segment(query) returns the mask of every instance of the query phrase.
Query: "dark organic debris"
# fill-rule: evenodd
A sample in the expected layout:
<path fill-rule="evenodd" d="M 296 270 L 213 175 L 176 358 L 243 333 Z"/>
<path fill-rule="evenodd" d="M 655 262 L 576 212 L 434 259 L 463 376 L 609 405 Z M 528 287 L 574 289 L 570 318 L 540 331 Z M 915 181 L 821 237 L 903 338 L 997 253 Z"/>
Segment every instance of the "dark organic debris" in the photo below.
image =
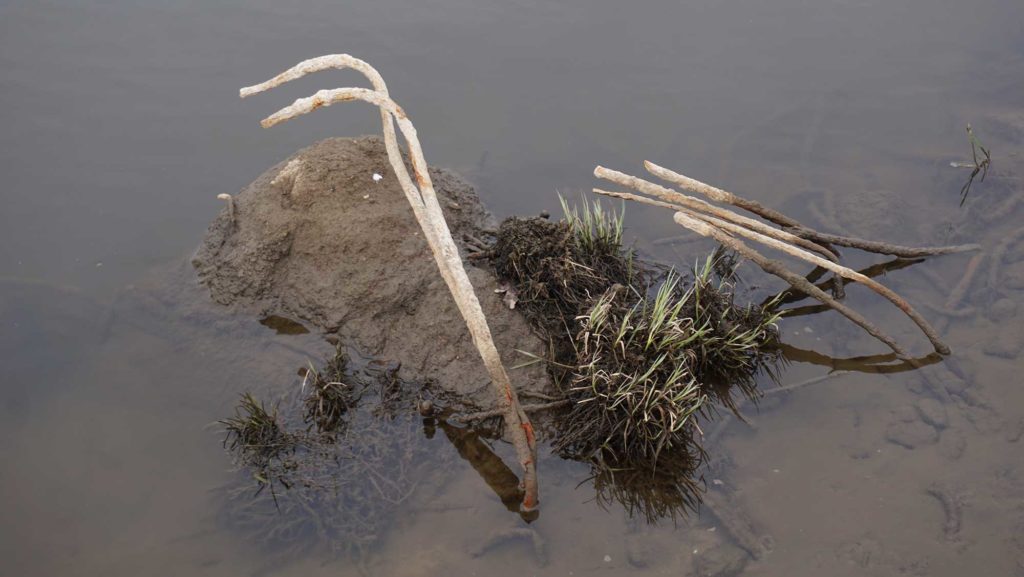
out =
<path fill-rule="evenodd" d="M 344 424 L 343 417 L 358 401 L 354 388 L 344 382 L 347 359 L 340 347 L 334 358 L 329 361 L 323 371 L 317 371 L 311 366 L 303 371 L 303 391 L 308 387 L 309 391 L 303 402 L 305 407 L 304 419 L 306 423 L 315 426 L 317 431 L 326 433 L 335 432 Z"/>
<path fill-rule="evenodd" d="M 225 431 L 224 446 L 239 456 L 243 464 L 257 469 L 267 467 L 269 463 L 294 449 L 295 439 L 283 431 L 279 422 L 277 406 L 268 412 L 264 404 L 256 400 L 251 394 L 245 393 L 235 411 L 235 416 L 220 421 Z"/>
<path fill-rule="evenodd" d="M 560 349 L 555 352 L 558 357 L 566 355 L 574 335 L 573 320 L 593 299 L 615 284 L 626 286 L 644 286 L 644 274 L 635 267 L 632 251 L 623 249 L 621 242 L 621 217 L 598 210 L 587 210 L 581 218 L 553 222 L 542 218 L 509 218 L 501 224 L 493 250 L 492 263 L 499 278 L 505 279 L 516 290 L 517 307 L 543 336 Z"/>
<path fill-rule="evenodd" d="M 225 444 L 243 476 L 221 489 L 225 502 L 220 516 L 225 525 L 241 532 L 273 556 L 285 559 L 317 547 L 328 548 L 338 554 L 360 559 L 384 535 L 394 512 L 410 499 L 421 482 L 443 469 L 435 466 L 444 456 L 429 452 L 420 421 L 413 412 L 415 387 L 408 383 L 395 384 L 394 371 L 382 370 L 370 363 L 355 367 L 342 349 L 320 369 L 303 369 L 304 381 L 270 411 L 250 394 L 244 395 L 234 417 L 221 421 L 225 426 Z"/>

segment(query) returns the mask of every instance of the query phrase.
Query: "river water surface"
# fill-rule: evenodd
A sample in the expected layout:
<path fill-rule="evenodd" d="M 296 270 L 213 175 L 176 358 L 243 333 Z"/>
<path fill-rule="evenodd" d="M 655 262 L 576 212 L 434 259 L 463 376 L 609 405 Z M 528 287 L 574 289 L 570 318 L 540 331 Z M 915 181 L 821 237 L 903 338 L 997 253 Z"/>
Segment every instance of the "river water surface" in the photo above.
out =
<path fill-rule="evenodd" d="M 1021 226 L 1024 164 L 1024 9 L 1020 0 L 737 0 L 664 2 L 440 0 L 306 1 L 5 1 L 0 4 L 0 433 L 4 441 L 0 471 L 0 573 L 8 575 L 441 575 L 1004 575 L 1024 575 L 1024 331 L 1024 247 L 1011 244 L 992 265 L 1002 239 Z M 498 217 L 558 209 L 556 192 L 588 190 L 596 163 L 639 175 L 644 158 L 752 198 L 821 228 L 909 244 L 981 242 L 986 256 L 962 299 L 947 303 L 972 255 L 943 257 L 891 273 L 882 280 L 923 307 L 955 351 L 949 361 L 918 371 L 878 374 L 853 372 L 765 401 L 746 425 L 732 420 L 713 448 L 729 462 L 707 479 L 714 501 L 693 519 L 648 526 L 614 505 L 598 507 L 584 467 L 549 457 L 541 462 L 544 514 L 533 525 L 544 555 L 518 537 L 482 547 L 491 532 L 522 527 L 468 465 L 458 463 L 432 503 L 407 507 L 360 565 L 319 552 L 276 556 L 223 523 L 223 486 L 233 478 L 217 426 L 243 391 L 289 386 L 306 360 L 324 356 L 329 347 L 313 335 L 278 335 L 256 321 L 218 313 L 195 285 L 166 292 L 220 207 L 216 194 L 236 192 L 268 167 L 319 138 L 377 132 L 379 119 L 368 105 L 339 106 L 268 132 L 257 120 L 312 90 L 361 82 L 355 73 L 326 73 L 258 98 L 238 100 L 238 88 L 264 80 L 307 57 L 345 51 L 375 64 L 418 128 L 428 161 L 463 172 Z M 833 360 L 885 352 L 840 318 L 825 314 L 785 319 L 780 328 L 794 352 L 781 384 L 796 383 L 851 364 Z M 626 233 L 649 256 L 687 267 L 711 247 L 699 243 L 659 241 L 683 234 L 666 214 L 629 206 Z M 928 349 L 911 326 L 867 290 L 850 287 L 849 302 L 923 355 Z M 969 159 L 966 123 L 993 153 L 993 169 L 958 207 L 967 171 L 949 163 Z M 856 265 L 880 261 L 850 254 Z"/>

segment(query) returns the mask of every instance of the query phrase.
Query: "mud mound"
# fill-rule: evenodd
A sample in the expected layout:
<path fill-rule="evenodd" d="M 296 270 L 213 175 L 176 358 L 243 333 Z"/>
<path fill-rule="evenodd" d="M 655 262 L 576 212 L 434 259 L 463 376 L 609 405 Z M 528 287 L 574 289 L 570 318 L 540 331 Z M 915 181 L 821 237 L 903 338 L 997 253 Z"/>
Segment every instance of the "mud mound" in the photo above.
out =
<path fill-rule="evenodd" d="M 280 315 L 298 317 L 378 358 L 401 363 L 400 377 L 414 382 L 430 380 L 480 406 L 492 405 L 487 374 L 405 198 L 389 166 L 383 141 L 376 137 L 326 139 L 304 149 L 264 173 L 233 199 L 233 212 L 226 207 L 213 222 L 192 263 L 215 301 L 257 315 Z M 495 278 L 487 271 L 468 265 L 468 273 L 507 366 L 523 360 L 514 350 L 543 354 L 545 348 L 522 317 L 502 304 Z M 493 226 L 493 220 L 481 206 L 471 186 L 450 171 L 431 169 L 431 176 L 450 227 L 464 257 L 463 234 L 480 235 L 483 228 Z M 538 364 L 511 372 L 514 384 L 521 389 L 546 390 L 550 382 L 542 366 Z M 385 177 L 374 182 L 374 173 Z"/>

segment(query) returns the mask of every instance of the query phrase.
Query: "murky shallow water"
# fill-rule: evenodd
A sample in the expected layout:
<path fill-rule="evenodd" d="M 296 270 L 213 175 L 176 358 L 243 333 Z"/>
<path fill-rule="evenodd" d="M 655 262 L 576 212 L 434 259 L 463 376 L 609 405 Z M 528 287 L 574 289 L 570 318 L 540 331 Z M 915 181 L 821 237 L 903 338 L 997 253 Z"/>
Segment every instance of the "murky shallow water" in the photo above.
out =
<path fill-rule="evenodd" d="M 554 192 L 589 188 L 594 164 L 638 172 L 644 157 L 784 209 L 809 223 L 907 243 L 973 240 L 992 250 L 1020 221 L 1021 211 L 987 223 L 956 205 L 965 173 L 948 165 L 970 153 L 962 129 L 967 121 L 993 151 L 998 172 L 971 193 L 976 206 L 1021 194 L 1024 169 L 1024 10 L 1016 0 L 940 1 L 662 3 L 638 8 L 619 3 L 444 2 L 274 3 L 0 2 L 0 174 L 4 175 L 0 269 L 0 432 L 6 441 L 0 473 L 0 568 L 10 574 L 357 574 L 360 568 L 317 555 L 279 560 L 221 524 L 219 488 L 232 478 L 213 421 L 228 414 L 240 391 L 288 386 L 307 359 L 327 355 L 327 346 L 312 335 L 277 335 L 254 319 L 233 319 L 192 293 L 165 293 L 218 207 L 215 194 L 235 191 L 273 163 L 318 138 L 376 131 L 370 108 L 332 110 L 274 131 L 261 131 L 257 120 L 298 95 L 355 78 L 342 73 L 310 79 L 281 93 L 240 102 L 236 90 L 312 55 L 348 51 L 375 63 L 418 126 L 429 162 L 462 170 L 479 185 L 482 199 L 499 215 L 557 209 Z M 1020 575 L 1024 561 L 1024 453 L 1019 319 L 995 306 L 986 268 L 965 301 L 976 313 L 947 322 L 946 337 L 955 350 L 953 373 L 847 374 L 765 404 L 749 428 L 735 423 L 725 430 L 719 449 L 730 461 L 714 491 L 774 543 L 772 552 L 746 565 L 744 575 Z M 595 506 L 583 467 L 548 459 L 542 462 L 544 513 L 535 526 L 547 545 L 547 565 L 540 565 L 527 542 L 513 541 L 474 557 L 486 535 L 518 524 L 469 465 L 459 465 L 428 506 L 411 507 L 388 533 L 368 567 L 373 574 L 681 574 L 703 566 L 703 553 L 730 539 L 727 523 L 707 512 L 692 525 L 649 527 Z M 792 319 L 782 324 L 789 343 L 836 358 L 876 353 L 878 346 L 837 318 L 820 316 Z M 970 258 L 958 255 L 887 275 L 885 282 L 919 302 L 942 306 Z M 652 244 L 679 232 L 665 215 L 631 207 L 628 223 L 642 251 L 685 265 L 700 255 L 699 245 Z M 969 382 L 971 394 L 949 398 L 936 439 L 900 436 L 938 380 L 943 390 Z M 915 332 L 865 291 L 850 290 L 850 302 L 906 341 Z M 998 295 L 1023 308 L 1020 255 L 1002 274 Z M 787 384 L 823 373 L 822 366 L 796 362 L 783 376 Z M 946 537 L 947 516 L 937 495 L 946 495 L 961 526 Z M 438 436 L 437 451 L 455 452 Z"/>

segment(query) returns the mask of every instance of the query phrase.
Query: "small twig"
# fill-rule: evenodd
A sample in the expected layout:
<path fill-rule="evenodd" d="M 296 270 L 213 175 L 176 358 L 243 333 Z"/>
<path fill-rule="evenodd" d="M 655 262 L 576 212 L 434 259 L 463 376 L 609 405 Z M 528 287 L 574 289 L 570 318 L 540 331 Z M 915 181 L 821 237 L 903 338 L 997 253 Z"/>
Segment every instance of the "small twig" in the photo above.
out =
<path fill-rule="evenodd" d="M 532 391 L 520 391 L 520 396 L 535 398 L 548 401 L 558 401 L 565 400 L 562 398 L 545 394 L 540 392 Z"/>
<path fill-rule="evenodd" d="M 655 246 L 662 246 L 671 245 L 688 244 L 704 240 L 704 238 L 699 235 L 678 235 L 654 240 L 652 243 Z"/>
<path fill-rule="evenodd" d="M 914 258 L 928 256 L 935 256 L 973 251 L 982 248 L 977 244 L 971 244 L 931 247 L 910 247 L 850 237 L 846 237 L 819 232 L 804 226 L 787 227 L 787 230 L 800 237 L 827 244 L 859 249 L 864 251 L 907 258 Z"/>
<path fill-rule="evenodd" d="M 491 410 L 453 416 L 451 420 L 461 423 L 471 422 L 504 415 L 504 411 L 500 409 Z M 521 405 L 521 409 L 526 412 L 534 412 L 561 408 L 567 406 L 572 403 L 568 398 L 541 404 L 525 405 Z"/>
<path fill-rule="evenodd" d="M 951 165 L 958 168 L 972 168 L 973 170 L 968 179 L 961 189 L 961 199 L 960 206 L 963 206 L 969 193 L 975 179 L 980 171 L 982 175 L 980 181 L 984 182 L 986 176 L 991 163 L 990 151 L 984 147 L 974 134 L 971 126 L 968 122 L 966 130 L 972 150 L 972 163 L 953 162 Z M 980 149 L 984 156 L 983 160 L 979 161 L 977 152 Z"/>
<path fill-rule="evenodd" d="M 483 250 L 486 250 L 489 245 L 490 244 L 469 233 L 464 233 L 462 238 L 466 241 L 478 246 Z"/>
<path fill-rule="evenodd" d="M 851 371 L 834 371 L 808 379 L 804 381 L 767 390 L 762 393 L 765 395 L 769 395 L 799 389 L 831 379 L 838 376 L 845 375 Z"/>

